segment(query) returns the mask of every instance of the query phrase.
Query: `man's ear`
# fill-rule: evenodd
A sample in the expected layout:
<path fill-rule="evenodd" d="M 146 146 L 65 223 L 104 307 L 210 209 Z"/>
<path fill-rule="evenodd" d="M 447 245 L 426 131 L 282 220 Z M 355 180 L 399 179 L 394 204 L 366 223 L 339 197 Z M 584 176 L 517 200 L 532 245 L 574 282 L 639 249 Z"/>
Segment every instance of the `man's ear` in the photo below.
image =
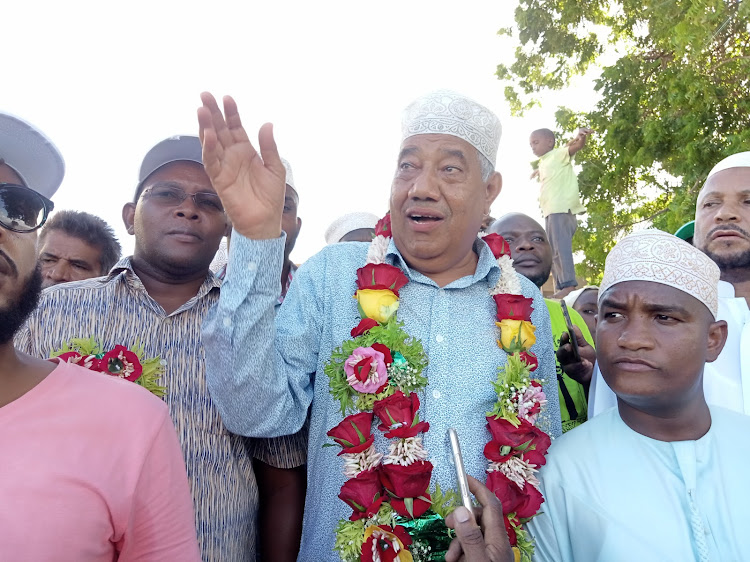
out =
<path fill-rule="evenodd" d="M 301 229 L 302 223 L 302 219 L 299 217 L 297 217 L 297 231 L 298 235 Z"/>
<path fill-rule="evenodd" d="M 728 331 L 727 322 L 723 320 L 713 322 L 709 327 L 707 345 L 707 353 L 706 362 L 712 362 L 716 360 L 724 347 L 727 337 Z"/>
<path fill-rule="evenodd" d="M 485 212 L 489 215 L 490 208 L 495 199 L 498 197 L 502 189 L 502 175 L 498 172 L 493 172 L 486 186 L 486 207 Z"/>
<path fill-rule="evenodd" d="M 134 235 L 134 219 L 136 204 L 132 202 L 128 202 L 123 206 L 122 213 L 122 219 L 127 231 L 129 235 Z"/>

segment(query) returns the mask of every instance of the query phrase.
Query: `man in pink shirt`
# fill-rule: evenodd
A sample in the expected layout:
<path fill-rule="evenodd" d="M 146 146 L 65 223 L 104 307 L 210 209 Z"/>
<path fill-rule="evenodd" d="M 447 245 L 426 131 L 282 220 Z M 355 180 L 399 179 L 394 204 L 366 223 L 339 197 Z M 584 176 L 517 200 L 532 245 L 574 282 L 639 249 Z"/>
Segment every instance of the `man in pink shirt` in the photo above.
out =
<path fill-rule="evenodd" d="M 67 561 L 200 561 L 190 492 L 180 447 L 166 405 L 138 385 L 68 364 L 42 361 L 15 350 L 12 338 L 38 301 L 42 278 L 36 262 L 37 229 L 42 226 L 53 206 L 50 198 L 62 182 L 64 163 L 58 151 L 46 137 L 22 120 L 0 112 L 0 429 L 0 560 Z"/>

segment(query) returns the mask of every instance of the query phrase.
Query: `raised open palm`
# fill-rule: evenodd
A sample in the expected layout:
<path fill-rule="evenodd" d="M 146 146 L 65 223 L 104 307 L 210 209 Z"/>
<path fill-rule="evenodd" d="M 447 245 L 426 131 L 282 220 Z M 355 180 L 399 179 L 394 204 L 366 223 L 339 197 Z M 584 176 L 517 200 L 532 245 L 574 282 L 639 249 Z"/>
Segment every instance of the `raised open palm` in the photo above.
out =
<path fill-rule="evenodd" d="M 223 97 L 224 115 L 220 110 L 215 99 L 210 93 L 205 92 L 200 95 L 203 105 L 198 110 L 199 133 L 202 144 L 204 167 L 236 231 L 250 239 L 266 239 L 279 237 L 281 230 L 281 218 L 283 210 L 285 189 L 285 169 L 278 154 L 271 123 L 264 124 L 259 132 L 260 155 L 250 141 L 242 125 L 235 101 L 229 96 Z"/>

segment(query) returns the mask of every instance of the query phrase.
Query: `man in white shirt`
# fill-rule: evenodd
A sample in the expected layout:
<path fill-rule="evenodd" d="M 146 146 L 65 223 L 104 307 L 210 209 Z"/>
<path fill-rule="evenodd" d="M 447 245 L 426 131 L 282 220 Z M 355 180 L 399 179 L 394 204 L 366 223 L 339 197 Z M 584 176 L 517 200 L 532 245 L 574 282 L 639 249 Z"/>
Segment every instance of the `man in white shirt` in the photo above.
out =
<path fill-rule="evenodd" d="M 716 361 L 706 365 L 704 375 L 704 393 L 709 404 L 716 404 L 750 416 L 750 295 L 750 152 L 741 152 L 725 158 L 711 170 L 697 200 L 695 223 L 694 245 L 708 255 L 720 268 L 718 319 L 727 321 L 728 337 L 724 348 Z M 617 404 L 615 396 L 606 384 L 597 369 L 593 378 L 589 399 L 589 419 Z"/>

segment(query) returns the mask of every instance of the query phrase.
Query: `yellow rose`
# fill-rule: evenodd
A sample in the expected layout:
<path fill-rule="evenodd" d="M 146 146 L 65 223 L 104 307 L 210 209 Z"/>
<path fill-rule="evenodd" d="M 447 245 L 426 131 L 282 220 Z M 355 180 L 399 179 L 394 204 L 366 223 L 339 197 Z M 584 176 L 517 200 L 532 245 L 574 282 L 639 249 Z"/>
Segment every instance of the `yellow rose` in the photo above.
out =
<path fill-rule="evenodd" d="M 382 324 L 387 322 L 396 312 L 399 306 L 399 299 L 391 290 L 385 289 L 358 289 L 355 295 L 358 301 L 360 312 L 362 316 L 372 319 Z"/>
<path fill-rule="evenodd" d="M 495 324 L 500 328 L 500 340 L 498 340 L 498 346 L 508 353 L 514 353 L 528 350 L 536 341 L 535 333 L 535 327 L 531 322 L 521 320 L 505 319 Z"/>

